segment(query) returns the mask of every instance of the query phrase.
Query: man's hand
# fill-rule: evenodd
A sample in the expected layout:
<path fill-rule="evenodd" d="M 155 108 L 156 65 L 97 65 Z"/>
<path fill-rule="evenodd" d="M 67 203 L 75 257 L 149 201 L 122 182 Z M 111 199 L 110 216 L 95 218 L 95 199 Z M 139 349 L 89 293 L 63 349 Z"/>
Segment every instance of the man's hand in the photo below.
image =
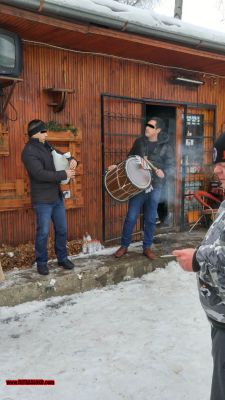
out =
<path fill-rule="evenodd" d="M 144 158 L 140 158 L 140 162 L 143 169 L 147 170 L 151 170 L 151 168 L 148 163 L 146 158 L 142 159 Z"/>
<path fill-rule="evenodd" d="M 75 177 L 75 170 L 73 169 L 66 169 L 65 172 L 66 170 L 67 178 L 69 178 L 70 179 Z"/>
<path fill-rule="evenodd" d="M 192 266 L 192 262 L 193 256 L 196 250 L 197 249 L 191 248 L 188 248 L 180 250 L 175 250 L 171 253 L 176 257 L 178 263 L 179 263 L 183 270 L 190 272 L 193 272 Z"/>
<path fill-rule="evenodd" d="M 164 172 L 160 169 L 156 169 L 155 171 L 156 175 L 160 178 L 164 178 L 165 176 Z"/>
<path fill-rule="evenodd" d="M 117 166 L 118 165 L 113 165 L 115 164 L 111 165 L 108 167 L 108 171 L 110 171 L 116 168 Z"/>
<path fill-rule="evenodd" d="M 72 159 L 69 163 L 69 168 L 72 169 L 76 169 L 78 163 L 77 162 L 75 159 Z"/>

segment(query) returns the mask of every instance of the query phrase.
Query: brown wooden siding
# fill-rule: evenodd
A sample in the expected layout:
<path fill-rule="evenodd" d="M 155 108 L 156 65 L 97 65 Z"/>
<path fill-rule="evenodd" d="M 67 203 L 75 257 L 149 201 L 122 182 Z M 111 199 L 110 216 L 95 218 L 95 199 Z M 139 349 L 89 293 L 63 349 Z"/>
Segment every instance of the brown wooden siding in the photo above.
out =
<path fill-rule="evenodd" d="M 168 69 L 139 63 L 100 56 L 75 53 L 33 44 L 25 43 L 24 48 L 24 59 L 23 82 L 16 85 L 11 101 L 14 107 L 8 106 L 7 111 L 9 119 L 7 123 L 9 134 L 9 156 L 0 156 L 0 184 L 14 182 L 18 179 L 25 180 L 26 174 L 20 159 L 21 151 L 27 138 L 26 133 L 26 125 L 31 119 L 38 118 L 48 121 L 53 120 L 63 124 L 72 123 L 82 131 L 81 154 L 81 159 L 83 166 L 83 174 L 81 180 L 84 203 L 83 206 L 68 210 L 68 239 L 81 238 L 86 230 L 94 237 L 102 238 L 102 191 L 101 118 L 100 95 L 104 93 L 131 97 L 179 102 L 213 104 L 217 105 L 217 134 L 225 122 L 224 112 L 225 106 L 225 80 L 208 76 L 205 77 L 205 84 L 193 90 L 184 86 L 174 85 L 169 82 L 172 72 Z M 12 243 L 26 242 L 34 239 L 34 217 L 31 209 L 23 210 L 19 209 L 14 211 L 0 212 L 0 243 Z M 75 89 L 75 93 L 68 96 L 68 101 L 64 110 L 56 115 L 47 104 L 50 96 L 42 90 L 47 87 L 54 87 Z"/>

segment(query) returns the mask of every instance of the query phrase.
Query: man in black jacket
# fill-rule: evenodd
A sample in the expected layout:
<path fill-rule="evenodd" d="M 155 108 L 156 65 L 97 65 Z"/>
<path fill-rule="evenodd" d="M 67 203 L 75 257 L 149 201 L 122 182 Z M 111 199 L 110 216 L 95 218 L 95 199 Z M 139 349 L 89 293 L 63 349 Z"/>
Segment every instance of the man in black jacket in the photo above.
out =
<path fill-rule="evenodd" d="M 50 223 L 52 219 L 54 227 L 55 235 L 55 250 L 59 265 L 66 269 L 72 269 L 75 265 L 67 258 L 66 237 L 67 230 L 66 225 L 66 216 L 62 192 L 59 185 L 61 181 L 75 176 L 75 169 L 77 165 L 77 161 L 72 158 L 70 160 L 68 169 L 59 171 L 56 171 L 51 152 L 53 149 L 46 140 L 47 136 L 47 132 L 46 127 L 43 121 L 37 119 L 29 122 L 28 127 L 29 140 L 23 149 L 21 157 L 29 176 L 30 181 L 32 205 L 36 214 L 36 228 L 35 251 L 38 272 L 43 275 L 49 274 L 49 270 L 47 264 L 48 259 L 47 246 Z"/>
<path fill-rule="evenodd" d="M 162 185 L 165 181 L 165 177 L 172 174 L 174 163 L 174 158 L 172 148 L 169 142 L 168 135 L 163 131 L 164 127 L 164 122 L 159 117 L 152 117 L 146 125 L 145 132 L 145 136 L 141 136 L 136 139 L 128 155 L 129 156 L 137 155 L 143 158 L 145 157 L 152 162 L 157 169 L 153 174 L 151 184 L 153 185 L 149 189 L 136 195 L 129 200 L 128 208 L 128 212 L 124 223 L 121 242 L 121 247 L 115 252 L 115 257 L 119 258 L 126 254 L 131 241 L 131 236 L 142 207 L 143 207 L 144 217 L 144 230 L 143 251 L 143 255 L 152 260 L 156 258 L 150 247 L 151 247 L 156 226 L 157 210 L 160 199 Z M 115 168 L 115 164 L 108 168 L 110 169 Z"/>

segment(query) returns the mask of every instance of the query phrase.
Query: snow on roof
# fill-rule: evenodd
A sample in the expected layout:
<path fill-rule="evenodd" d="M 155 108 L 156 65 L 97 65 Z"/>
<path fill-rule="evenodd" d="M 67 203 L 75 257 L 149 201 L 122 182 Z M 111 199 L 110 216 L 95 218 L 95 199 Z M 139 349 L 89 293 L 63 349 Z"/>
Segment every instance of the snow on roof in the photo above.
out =
<path fill-rule="evenodd" d="M 143 9 L 119 3 L 113 0 L 45 0 L 42 5 L 41 13 L 62 18 L 68 19 L 72 21 L 80 21 L 107 27 L 128 32 L 135 33 L 149 37 L 155 37 L 159 39 L 174 41 L 202 49 L 225 52 L 225 33 L 208 29 L 187 23 L 177 19 L 158 14 L 149 9 Z M 36 12 L 40 4 L 40 0 L 1 0 L 0 2 Z"/>
<path fill-rule="evenodd" d="M 107 18 L 110 18 L 127 26 L 127 30 L 129 31 L 129 24 L 135 25 L 137 30 L 142 30 L 146 28 L 154 29 L 156 32 L 173 33 L 178 36 L 180 35 L 195 39 L 199 41 L 207 41 L 216 43 L 225 48 L 225 34 L 221 32 L 208 29 L 187 23 L 177 19 L 158 14 L 149 9 L 143 9 L 119 3 L 115 1 L 111 0 L 47 0 L 46 3 L 50 3 L 70 9 L 74 11 L 81 11 L 87 14 L 87 19 L 92 23 L 92 19 L 91 15 L 99 18 L 98 22 L 103 25 L 107 25 Z"/>

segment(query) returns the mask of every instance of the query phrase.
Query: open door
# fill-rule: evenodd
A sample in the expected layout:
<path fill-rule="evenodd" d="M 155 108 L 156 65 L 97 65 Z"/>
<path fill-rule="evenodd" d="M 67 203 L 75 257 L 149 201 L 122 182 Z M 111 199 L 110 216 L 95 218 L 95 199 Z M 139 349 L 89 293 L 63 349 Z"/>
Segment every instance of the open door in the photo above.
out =
<path fill-rule="evenodd" d="M 175 182 L 175 176 L 166 179 L 164 184 L 162 188 L 161 197 L 158 207 L 158 230 L 170 229 L 174 226 L 175 220 L 175 204 L 174 200 Z M 165 126 L 165 130 L 168 134 L 170 143 L 174 151 L 174 157 L 175 159 L 176 133 L 176 108 L 174 105 L 162 104 L 154 104 L 146 104 L 146 120 L 149 120 L 150 118 L 157 117 L 161 118 L 164 122 Z"/>
<path fill-rule="evenodd" d="M 103 176 L 103 187 L 104 189 L 104 175 L 109 165 L 116 164 L 122 161 L 126 160 L 128 152 L 131 148 L 134 141 L 143 131 L 143 127 L 146 121 L 145 116 L 143 116 L 143 102 L 135 99 L 125 98 L 107 95 L 102 95 L 102 139 L 103 149 L 102 154 Z M 106 190 L 103 189 L 102 206 L 103 220 L 103 241 L 109 241 L 118 240 L 121 236 L 123 224 L 127 211 L 127 203 L 120 203 L 110 197 Z M 133 232 L 133 238 L 140 239 L 142 230 L 141 225 L 141 218 L 139 218 Z"/>

